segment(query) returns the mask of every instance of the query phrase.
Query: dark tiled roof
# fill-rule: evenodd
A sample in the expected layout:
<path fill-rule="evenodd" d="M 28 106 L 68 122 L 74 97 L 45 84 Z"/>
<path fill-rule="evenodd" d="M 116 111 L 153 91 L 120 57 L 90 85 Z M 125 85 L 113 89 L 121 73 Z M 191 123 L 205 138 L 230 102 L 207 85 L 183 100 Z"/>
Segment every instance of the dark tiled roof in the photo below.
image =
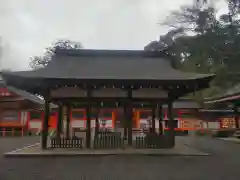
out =
<path fill-rule="evenodd" d="M 200 109 L 199 112 L 204 112 L 217 113 L 225 113 L 229 112 L 230 113 L 235 111 L 232 109 Z"/>
<path fill-rule="evenodd" d="M 229 102 L 233 102 L 237 100 L 240 100 L 240 95 L 233 95 L 229 96 L 221 97 L 217 98 L 209 99 L 204 102 L 206 104 L 220 103 Z"/>
<path fill-rule="evenodd" d="M 185 73 L 172 68 L 169 58 L 168 60 L 162 53 L 157 52 L 157 53 L 141 51 L 109 50 L 57 50 L 56 55 L 47 67 L 40 69 L 32 71 L 12 72 L 6 74 L 10 74 L 24 77 L 41 78 L 48 78 L 71 79 L 114 79 L 137 80 L 190 80 L 199 79 L 210 76 L 212 75 L 201 74 Z"/>
<path fill-rule="evenodd" d="M 202 107 L 200 107 L 199 103 L 195 102 L 197 101 L 189 100 L 183 100 L 179 99 L 179 100 L 174 101 L 173 106 L 173 108 L 189 109 L 199 109 Z M 163 105 L 163 107 L 167 108 L 167 105 Z"/>
<path fill-rule="evenodd" d="M 227 90 L 223 95 L 224 96 L 228 96 L 233 95 L 240 94 L 240 84 L 238 84 L 233 87 Z"/>
<path fill-rule="evenodd" d="M 225 91 L 225 93 L 221 94 L 211 98 L 206 99 L 205 102 L 206 104 L 225 102 L 230 102 L 235 100 L 240 99 L 240 84 L 238 84 L 233 87 Z"/>

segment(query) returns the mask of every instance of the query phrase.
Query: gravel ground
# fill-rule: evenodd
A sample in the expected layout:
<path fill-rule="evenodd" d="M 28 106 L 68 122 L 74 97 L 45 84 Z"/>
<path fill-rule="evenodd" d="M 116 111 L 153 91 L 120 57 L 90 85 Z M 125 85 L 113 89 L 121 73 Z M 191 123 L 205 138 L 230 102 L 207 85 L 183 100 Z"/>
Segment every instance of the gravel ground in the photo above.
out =
<path fill-rule="evenodd" d="M 34 158 L 6 158 L 0 157 L 0 180 L 82 180 L 134 180 L 205 180 L 240 180 L 240 144 L 238 144 L 221 140 L 202 138 L 189 138 L 185 140 L 188 145 L 201 150 L 212 154 L 211 156 L 201 157 L 168 157 L 146 156 L 113 156 L 91 157 L 55 157 L 42 158 L 38 157 Z M 35 137 L 33 138 L 8 138 L 10 139 L 0 138 L 0 152 L 3 153 L 38 141 L 40 139 Z"/>

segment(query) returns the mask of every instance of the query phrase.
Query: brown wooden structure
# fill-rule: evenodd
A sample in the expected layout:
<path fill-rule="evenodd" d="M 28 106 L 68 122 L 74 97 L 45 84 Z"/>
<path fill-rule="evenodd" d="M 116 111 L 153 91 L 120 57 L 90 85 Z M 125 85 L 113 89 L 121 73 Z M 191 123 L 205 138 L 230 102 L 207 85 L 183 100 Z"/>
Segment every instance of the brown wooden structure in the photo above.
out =
<path fill-rule="evenodd" d="M 226 91 L 227 92 L 223 94 L 212 98 L 207 99 L 205 102 L 205 104 L 212 104 L 217 107 L 228 109 L 233 109 L 234 113 L 235 124 L 235 128 L 238 129 L 240 128 L 240 122 L 239 118 L 240 114 L 239 107 L 240 109 L 240 83 L 232 88 Z"/>
<path fill-rule="evenodd" d="M 161 108 L 163 104 L 168 104 L 169 124 L 169 131 L 168 138 L 170 146 L 173 147 L 175 143 L 173 113 L 172 114 L 173 105 L 173 101 L 186 94 L 209 87 L 209 83 L 215 75 L 185 73 L 174 69 L 171 65 L 171 56 L 164 52 L 131 51 L 129 50 L 90 50 L 84 49 L 80 50 L 70 49 L 57 49 L 51 62 L 44 68 L 32 71 L 12 72 L 7 72 L 3 74 L 5 81 L 11 85 L 39 95 L 43 96 L 45 100 L 45 115 L 42 136 L 42 149 L 47 148 L 47 144 L 49 111 L 49 103 L 52 102 L 59 105 L 59 112 L 61 115 L 64 107 L 67 109 L 67 130 L 66 135 L 69 136 L 69 132 L 70 110 L 72 106 L 76 102 L 86 108 L 87 119 L 86 142 L 86 147 L 91 149 L 91 122 L 92 114 L 97 116 L 100 108 L 105 104 L 115 105 L 117 107 L 123 107 L 125 114 L 125 132 L 127 139 L 128 145 L 132 146 L 132 124 L 133 108 L 142 104 L 146 104 L 152 108 L 153 115 L 152 128 L 154 132 L 155 126 L 155 111 L 161 112 Z M 59 116 L 57 129 L 59 136 L 61 129 L 62 116 Z"/>
<path fill-rule="evenodd" d="M 0 71 L 0 136 L 6 135 L 5 131 L 9 134 L 16 134 L 17 132 L 21 132 L 21 134 L 25 134 L 28 130 L 28 112 L 31 110 L 36 110 L 41 109 L 44 105 L 44 100 L 38 97 L 27 92 L 21 90 L 14 87 L 8 86 L 5 83 L 2 78 L 2 74 Z"/>

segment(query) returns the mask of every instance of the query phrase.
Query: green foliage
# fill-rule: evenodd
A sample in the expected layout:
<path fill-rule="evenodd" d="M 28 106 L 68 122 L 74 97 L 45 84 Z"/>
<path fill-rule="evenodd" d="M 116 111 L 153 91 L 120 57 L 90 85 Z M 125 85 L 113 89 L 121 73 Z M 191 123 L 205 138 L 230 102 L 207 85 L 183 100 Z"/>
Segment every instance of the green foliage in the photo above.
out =
<path fill-rule="evenodd" d="M 233 136 L 236 131 L 235 129 L 227 129 L 225 130 L 218 130 L 216 133 L 215 135 L 214 133 L 214 137 L 218 137 L 225 138 Z"/>
<path fill-rule="evenodd" d="M 83 47 L 81 43 L 75 42 L 69 40 L 65 40 L 61 39 L 52 43 L 52 45 L 50 47 L 46 48 L 43 56 L 33 56 L 31 59 L 30 63 L 30 67 L 34 69 L 43 67 L 47 66 L 47 65 L 51 60 L 53 55 L 54 55 L 56 48 L 73 49 L 81 49 Z"/>
<path fill-rule="evenodd" d="M 188 95 L 188 97 L 193 97 L 200 103 L 202 103 L 204 98 L 214 96 L 222 93 L 229 88 L 240 82 L 240 79 L 238 75 L 240 64 L 240 25 L 239 27 L 240 0 L 227 0 L 228 7 L 228 11 L 226 14 L 222 14 L 219 19 L 216 16 L 217 11 L 212 3 L 211 5 L 208 0 L 195 0 L 193 4 L 189 6 L 182 6 L 178 11 L 173 11 L 167 19 L 160 24 L 176 28 L 182 28 L 185 30 L 185 34 L 177 37 L 174 40 L 174 44 L 168 48 L 175 60 L 176 67 L 181 70 L 187 72 L 204 73 L 213 73 L 217 75 L 212 82 L 210 88 L 204 90 L 200 92 L 197 92 L 193 95 Z"/>

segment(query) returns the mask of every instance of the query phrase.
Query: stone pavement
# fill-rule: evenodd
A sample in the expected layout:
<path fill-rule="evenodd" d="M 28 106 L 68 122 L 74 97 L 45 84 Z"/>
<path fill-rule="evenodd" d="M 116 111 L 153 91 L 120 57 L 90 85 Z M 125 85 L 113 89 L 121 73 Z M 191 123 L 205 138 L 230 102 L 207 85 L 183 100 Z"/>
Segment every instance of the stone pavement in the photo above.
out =
<path fill-rule="evenodd" d="M 199 149 L 211 154 L 210 156 L 169 156 L 165 157 L 161 156 L 106 156 L 99 156 L 95 157 L 91 156 L 71 157 L 60 157 L 50 156 L 42 158 L 41 157 L 19 158 L 5 158 L 0 155 L 0 179 L 3 180 L 84 180 L 239 180 L 240 174 L 239 168 L 240 166 L 240 145 L 233 142 L 216 139 L 200 137 L 196 137 L 194 138 L 182 139 L 182 141 L 189 142 L 188 146 L 197 149 Z M 0 153 L 2 154 L 7 151 L 9 151 L 37 142 L 32 139 L 27 138 L 19 139 L 4 139 L 0 138 Z"/>
<path fill-rule="evenodd" d="M 108 155 L 145 155 L 166 156 L 208 156 L 209 154 L 187 146 L 182 139 L 180 140 L 177 139 L 176 143 L 175 148 L 171 149 L 132 149 L 134 148 L 119 149 L 96 150 L 90 149 L 92 150 L 84 149 L 62 149 L 58 148 L 54 149 L 42 150 L 40 147 L 40 143 L 34 144 L 31 146 L 27 146 L 14 151 L 11 151 L 4 154 L 6 157 L 27 156 L 84 156 L 88 155 L 94 156 L 99 155 L 97 156 Z"/>

